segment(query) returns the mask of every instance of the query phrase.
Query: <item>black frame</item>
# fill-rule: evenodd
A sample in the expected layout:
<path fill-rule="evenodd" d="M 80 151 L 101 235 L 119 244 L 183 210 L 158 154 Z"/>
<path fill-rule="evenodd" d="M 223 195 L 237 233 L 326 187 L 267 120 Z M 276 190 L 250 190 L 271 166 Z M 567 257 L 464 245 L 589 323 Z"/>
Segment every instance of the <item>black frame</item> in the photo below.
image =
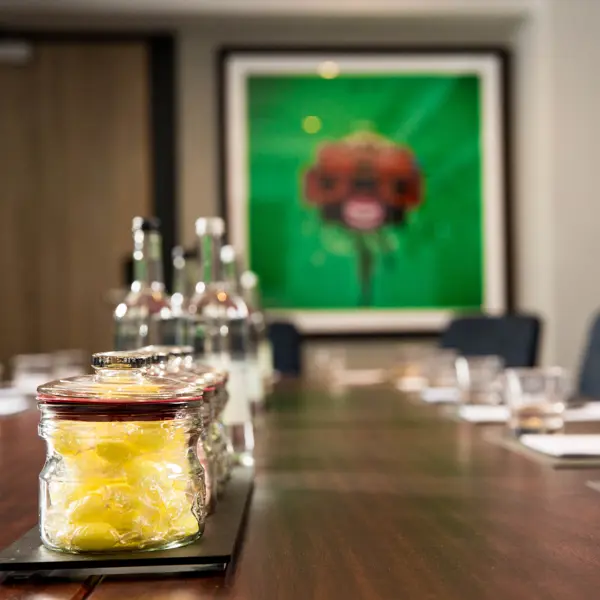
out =
<path fill-rule="evenodd" d="M 149 81 L 148 98 L 150 105 L 149 129 L 151 142 L 150 149 L 152 203 L 154 215 L 161 220 L 161 230 L 163 241 L 163 260 L 165 280 L 168 290 L 171 286 L 173 270 L 171 258 L 171 248 L 178 244 L 177 167 L 177 90 L 176 71 L 177 50 L 175 36 L 169 32 L 100 32 L 51 30 L 47 31 L 23 30 L 0 28 L 0 42 L 5 41 L 60 43 L 114 43 L 133 42 L 146 44 L 148 51 L 148 63 Z M 124 283 L 130 283 L 127 279 L 129 257 L 123 257 Z"/>
<path fill-rule="evenodd" d="M 225 102 L 227 95 L 227 88 L 225 75 L 225 62 L 231 54 L 250 52 L 264 55 L 277 54 L 322 54 L 326 53 L 345 54 L 375 54 L 384 55 L 404 53 L 433 54 L 447 53 L 458 54 L 492 54 L 498 58 L 500 66 L 500 76 L 502 87 L 502 149 L 504 188 L 505 270 L 504 277 L 506 284 L 506 314 L 511 314 L 515 312 L 514 257 L 512 240 L 514 228 L 512 207 L 514 191 L 513 175 L 512 104 L 512 55 L 508 47 L 479 45 L 458 47 L 450 46 L 383 46 L 379 47 L 367 46 L 295 46 L 277 45 L 273 46 L 230 45 L 219 48 L 216 55 L 218 124 L 218 191 L 220 215 L 228 220 L 226 163 L 227 151 Z M 385 333 L 375 331 L 371 332 L 312 333 L 302 334 L 304 338 L 317 339 L 417 338 L 439 338 L 438 332 L 425 331 Z"/>

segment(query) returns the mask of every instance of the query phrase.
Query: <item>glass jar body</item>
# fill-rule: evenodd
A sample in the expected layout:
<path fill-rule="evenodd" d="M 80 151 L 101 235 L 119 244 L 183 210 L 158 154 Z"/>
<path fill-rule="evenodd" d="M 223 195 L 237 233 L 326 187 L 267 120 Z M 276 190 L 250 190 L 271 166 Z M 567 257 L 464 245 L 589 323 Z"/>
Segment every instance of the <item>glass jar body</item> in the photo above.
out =
<path fill-rule="evenodd" d="M 46 462 L 40 476 L 40 533 L 43 544 L 50 549 L 69 553 L 131 551 L 174 548 L 194 541 L 202 535 L 206 516 L 204 472 L 197 455 L 200 416 L 198 407 L 190 404 L 163 406 L 147 406 L 137 409 L 94 406 L 87 404 L 69 405 L 45 404 L 40 401 L 41 419 L 39 431 L 47 446 Z"/>
<path fill-rule="evenodd" d="M 229 400 L 229 395 L 225 381 L 217 387 L 215 398 L 215 417 L 213 420 L 209 434 L 216 458 L 216 478 L 218 493 L 223 493 L 226 485 L 230 478 L 234 463 L 234 450 L 233 445 L 228 435 L 226 426 L 224 424 L 222 418 L 223 411 Z"/>

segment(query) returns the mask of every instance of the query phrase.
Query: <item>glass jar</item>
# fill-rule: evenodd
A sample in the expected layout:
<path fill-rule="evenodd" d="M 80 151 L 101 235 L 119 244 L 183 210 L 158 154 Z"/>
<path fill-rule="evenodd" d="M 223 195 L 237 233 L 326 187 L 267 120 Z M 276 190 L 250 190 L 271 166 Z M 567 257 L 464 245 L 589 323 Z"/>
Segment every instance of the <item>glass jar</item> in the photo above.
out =
<path fill-rule="evenodd" d="M 214 475 L 216 483 L 217 495 L 221 495 L 224 491 L 227 483 L 230 479 L 234 461 L 234 451 L 232 443 L 227 434 L 227 430 L 222 420 L 222 415 L 229 398 L 227 387 L 228 373 L 200 363 L 195 363 L 189 367 L 197 373 L 202 373 L 214 386 L 214 391 L 211 395 L 211 406 L 212 418 L 208 433 L 209 442 L 214 458 Z"/>
<path fill-rule="evenodd" d="M 206 396 L 210 401 L 211 418 L 207 434 L 206 444 L 207 458 L 210 462 L 210 470 L 211 490 L 217 498 L 224 490 L 230 478 L 235 459 L 234 446 L 227 433 L 227 428 L 223 422 L 222 416 L 229 399 L 227 388 L 229 376 L 228 372 L 203 363 L 194 361 L 193 356 L 193 348 L 189 346 L 181 346 L 176 349 L 174 357 L 168 361 L 167 373 L 173 373 L 186 374 L 192 379 L 200 377 L 204 385 L 208 387 L 206 391 Z M 212 482 L 216 482 L 216 487 Z"/>
<path fill-rule="evenodd" d="M 69 553 L 131 551 L 175 548 L 194 541 L 202 535 L 206 516 L 204 471 L 197 457 L 197 445 L 200 434 L 201 399 L 195 386 L 173 379 L 144 374 L 153 362 L 151 356 L 116 352 L 93 355 L 95 374 L 51 382 L 38 388 L 38 404 L 41 414 L 39 433 L 47 445 L 46 461 L 40 477 L 40 533 L 43 544 L 50 549 Z"/>
<path fill-rule="evenodd" d="M 198 442 L 198 458 L 205 472 L 206 496 L 206 507 L 209 515 L 215 510 L 218 498 L 216 482 L 217 474 L 217 458 L 209 436 L 210 426 L 213 419 L 215 404 L 215 391 L 216 378 L 212 371 L 195 371 L 193 367 L 193 348 L 189 346 L 154 345 L 145 347 L 139 351 L 151 353 L 153 360 L 153 366 L 151 371 L 156 375 L 176 379 L 194 386 L 202 397 L 200 421 L 200 438 Z"/>

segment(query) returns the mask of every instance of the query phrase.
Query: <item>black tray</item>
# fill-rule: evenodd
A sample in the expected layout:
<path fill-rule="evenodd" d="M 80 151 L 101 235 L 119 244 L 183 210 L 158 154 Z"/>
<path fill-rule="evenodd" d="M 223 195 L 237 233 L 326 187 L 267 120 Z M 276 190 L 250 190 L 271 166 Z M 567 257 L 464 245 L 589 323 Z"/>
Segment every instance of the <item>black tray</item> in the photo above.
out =
<path fill-rule="evenodd" d="M 0 552 L 0 572 L 9 577 L 37 575 L 46 576 L 73 577 L 93 575 L 149 573 L 155 574 L 188 571 L 224 571 L 233 560 L 240 540 L 253 487 L 253 468 L 237 467 L 234 471 L 225 493 L 220 500 L 215 513 L 208 518 L 203 537 L 193 544 L 172 550 L 129 553 L 95 554 L 65 554 L 48 550 L 41 545 L 38 527 L 32 529 L 11 545 Z"/>

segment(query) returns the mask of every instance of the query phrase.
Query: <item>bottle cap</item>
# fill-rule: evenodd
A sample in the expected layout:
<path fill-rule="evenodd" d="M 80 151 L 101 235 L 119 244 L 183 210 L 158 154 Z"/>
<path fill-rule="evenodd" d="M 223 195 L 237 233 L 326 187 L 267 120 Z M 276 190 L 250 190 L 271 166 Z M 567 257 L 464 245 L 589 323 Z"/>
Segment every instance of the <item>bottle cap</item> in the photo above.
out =
<path fill-rule="evenodd" d="M 209 235 L 220 236 L 224 235 L 225 229 L 225 223 L 223 219 L 219 217 L 203 217 L 196 220 L 196 235 Z"/>
<path fill-rule="evenodd" d="M 147 367 L 153 364 L 152 359 L 152 355 L 148 353 L 118 352 L 105 352 L 92 354 L 92 367 L 97 368 L 113 369 L 117 370 L 126 369 L 139 369 Z"/>
<path fill-rule="evenodd" d="M 230 264 L 235 263 L 236 257 L 236 253 L 234 248 L 230 245 L 224 245 L 221 250 L 221 260 L 223 263 Z"/>
<path fill-rule="evenodd" d="M 154 217 L 148 218 L 137 216 L 133 218 L 132 225 L 132 231 L 155 232 L 159 232 L 161 224 L 159 219 Z"/>
<path fill-rule="evenodd" d="M 186 263 L 185 256 L 185 252 L 182 246 L 175 246 L 172 250 L 171 254 L 174 268 L 180 270 L 185 268 Z"/>
<path fill-rule="evenodd" d="M 251 290 L 258 287 L 258 276 L 252 271 L 248 270 L 244 271 L 240 277 L 240 283 L 243 289 Z"/>

